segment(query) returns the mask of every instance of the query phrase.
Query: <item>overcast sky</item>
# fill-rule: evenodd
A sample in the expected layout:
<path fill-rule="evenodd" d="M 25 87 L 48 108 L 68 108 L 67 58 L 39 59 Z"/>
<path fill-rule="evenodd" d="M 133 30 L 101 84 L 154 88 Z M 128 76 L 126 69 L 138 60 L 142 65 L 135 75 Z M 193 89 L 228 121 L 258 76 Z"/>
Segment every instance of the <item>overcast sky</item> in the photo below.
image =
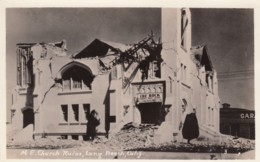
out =
<path fill-rule="evenodd" d="M 193 34 L 193 45 L 200 44 L 206 44 L 208 48 L 208 52 L 212 61 L 214 68 L 218 71 L 219 89 L 219 95 L 222 103 L 230 103 L 232 107 L 254 109 L 254 11 L 251 9 L 191 9 L 193 17 L 192 21 L 193 29 L 192 36 Z"/>
<path fill-rule="evenodd" d="M 157 37 L 161 35 L 161 11 L 159 8 L 155 9 L 127 8 L 110 8 L 105 9 L 91 8 L 72 8 L 61 9 L 63 8 L 43 9 L 38 8 L 36 9 L 6 9 L 6 16 L 7 70 L 7 106 L 11 106 L 11 88 L 16 85 L 16 43 L 45 42 L 55 42 L 63 39 L 67 40 L 67 47 L 70 53 L 75 53 L 83 48 L 96 38 L 123 43 L 134 43 L 140 40 L 149 34 L 152 29 Z M 254 89 L 253 85 L 254 55 L 253 10 L 245 9 L 191 9 L 192 15 L 192 31 L 193 45 L 204 44 L 208 46 L 208 52 L 210 56 L 214 67 L 219 73 L 219 92 L 222 103 L 226 102 L 231 104 L 234 107 L 241 107 L 249 109 L 254 109 Z"/>

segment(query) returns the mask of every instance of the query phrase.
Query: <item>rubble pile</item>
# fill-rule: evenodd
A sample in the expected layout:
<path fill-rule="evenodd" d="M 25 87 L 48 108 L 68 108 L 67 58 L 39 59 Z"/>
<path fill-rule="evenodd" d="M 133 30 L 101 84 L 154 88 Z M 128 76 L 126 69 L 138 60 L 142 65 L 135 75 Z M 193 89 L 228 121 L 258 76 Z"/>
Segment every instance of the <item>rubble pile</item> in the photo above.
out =
<path fill-rule="evenodd" d="M 231 136 L 225 136 L 225 137 L 220 144 L 211 144 L 207 142 L 209 141 L 201 141 L 193 140 L 191 144 L 181 142 L 181 143 L 170 142 L 159 145 L 153 145 L 149 147 L 143 148 L 139 147 L 141 148 L 129 149 L 132 151 L 152 151 L 173 152 L 190 152 L 211 153 L 242 153 L 250 150 L 254 150 L 255 148 L 255 142 L 256 141 L 242 138 L 235 138 Z"/>
<path fill-rule="evenodd" d="M 8 141 L 7 148 L 32 149 L 63 149 L 70 148 L 100 151 L 101 150 L 106 150 L 121 151 L 125 150 L 132 151 L 141 151 L 174 152 L 189 152 L 212 153 L 242 153 L 246 151 L 255 149 L 255 142 L 256 141 L 242 138 L 236 138 L 232 136 L 225 135 L 221 135 L 221 142 L 218 144 L 211 144 L 209 141 L 196 139 L 192 140 L 190 144 L 183 142 L 174 142 L 174 141 L 157 144 L 154 143 L 154 139 L 156 138 L 155 133 L 158 129 L 159 126 L 144 124 L 139 125 L 132 123 L 128 123 L 118 132 L 110 136 L 108 139 L 104 137 L 98 137 L 93 141 L 86 141 L 67 139 L 62 139 L 44 138 L 33 140 L 26 142 Z"/>
<path fill-rule="evenodd" d="M 255 147 L 255 141 L 253 140 L 251 140 L 243 138 L 239 138 L 231 136 L 226 135 L 222 135 L 222 141 L 221 145 L 223 145 L 227 147 L 240 148 L 244 148 L 250 150 L 254 149 Z"/>
<path fill-rule="evenodd" d="M 140 148 L 140 147 L 144 148 L 153 145 L 153 141 L 154 135 L 155 130 L 158 129 L 158 126 L 148 124 L 144 124 L 138 125 L 132 123 L 128 123 L 130 124 L 127 124 L 107 142 L 110 143 L 118 145 L 121 149 L 126 150 L 132 149 L 135 148 Z"/>

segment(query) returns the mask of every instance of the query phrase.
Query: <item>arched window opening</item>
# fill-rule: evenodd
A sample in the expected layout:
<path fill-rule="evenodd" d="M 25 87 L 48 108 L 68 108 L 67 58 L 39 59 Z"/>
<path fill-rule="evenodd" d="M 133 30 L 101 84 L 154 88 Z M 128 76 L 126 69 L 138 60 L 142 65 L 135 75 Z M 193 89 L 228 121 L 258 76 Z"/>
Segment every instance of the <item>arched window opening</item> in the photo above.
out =
<path fill-rule="evenodd" d="M 26 87 L 33 86 L 33 69 L 32 62 L 33 64 L 32 52 L 30 48 L 32 47 L 28 46 L 25 46 L 27 47 L 18 47 L 17 50 L 17 85 L 21 86 L 22 87 Z"/>
<path fill-rule="evenodd" d="M 87 70 L 86 69 L 79 66 L 72 66 L 72 67 L 65 71 L 62 76 L 62 80 L 63 90 L 90 90 L 92 89 L 91 84 L 93 80 L 93 75 Z"/>

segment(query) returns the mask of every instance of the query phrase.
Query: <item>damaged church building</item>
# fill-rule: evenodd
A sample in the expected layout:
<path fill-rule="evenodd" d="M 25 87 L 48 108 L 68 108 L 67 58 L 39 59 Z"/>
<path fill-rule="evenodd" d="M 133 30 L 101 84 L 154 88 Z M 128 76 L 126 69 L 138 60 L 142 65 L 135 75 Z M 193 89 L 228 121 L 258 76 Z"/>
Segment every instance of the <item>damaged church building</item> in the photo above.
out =
<path fill-rule="evenodd" d="M 129 45 L 96 39 L 79 52 L 74 54 L 67 53 L 66 41 L 51 43 L 17 43 L 17 85 L 12 92 L 11 124 L 18 129 L 23 129 L 33 124 L 33 138 L 50 137 L 72 139 L 84 139 L 86 134 L 87 120 L 86 115 L 93 110 L 97 111 L 100 118 L 100 124 L 98 128 L 98 136 L 108 136 L 112 133 L 118 131 L 126 124 L 131 122 L 139 124 L 151 124 L 158 125 L 164 140 L 181 137 L 180 123 L 182 122 L 182 116 L 195 110 L 200 130 L 200 135 L 212 139 L 219 139 L 219 115 L 220 101 L 218 93 L 217 73 L 214 69 L 205 45 L 191 46 L 191 14 L 189 9 L 170 9 L 162 8 L 161 13 L 161 39 L 155 40 L 152 34 Z"/>

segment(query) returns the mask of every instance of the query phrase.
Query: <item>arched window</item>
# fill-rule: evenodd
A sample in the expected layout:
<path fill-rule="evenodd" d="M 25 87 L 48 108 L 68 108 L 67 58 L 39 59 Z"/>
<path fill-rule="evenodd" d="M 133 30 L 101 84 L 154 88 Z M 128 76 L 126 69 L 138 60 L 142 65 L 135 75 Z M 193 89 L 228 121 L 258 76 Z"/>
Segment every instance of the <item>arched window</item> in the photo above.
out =
<path fill-rule="evenodd" d="M 65 71 L 62 75 L 62 80 L 63 90 L 90 90 L 92 89 L 91 84 L 93 80 L 93 75 L 86 69 L 80 66 L 74 65 Z"/>
<path fill-rule="evenodd" d="M 18 47 L 17 52 L 17 84 L 21 86 L 22 87 L 24 87 L 32 85 L 33 81 L 32 79 L 33 75 L 33 69 L 32 64 L 33 60 L 31 56 L 31 51 L 30 47 L 28 47 L 22 48 Z"/>

